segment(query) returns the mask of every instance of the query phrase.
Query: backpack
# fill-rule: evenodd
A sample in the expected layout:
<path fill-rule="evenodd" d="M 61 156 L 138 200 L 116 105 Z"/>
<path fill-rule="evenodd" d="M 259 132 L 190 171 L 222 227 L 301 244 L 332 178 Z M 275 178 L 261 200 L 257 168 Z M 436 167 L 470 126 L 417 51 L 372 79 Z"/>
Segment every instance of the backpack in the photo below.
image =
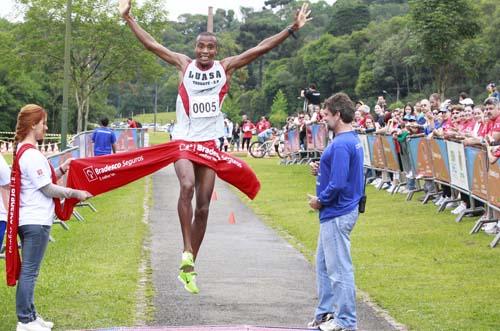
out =
<path fill-rule="evenodd" d="M 136 127 L 138 128 L 142 128 L 142 124 L 140 122 L 136 121 Z"/>

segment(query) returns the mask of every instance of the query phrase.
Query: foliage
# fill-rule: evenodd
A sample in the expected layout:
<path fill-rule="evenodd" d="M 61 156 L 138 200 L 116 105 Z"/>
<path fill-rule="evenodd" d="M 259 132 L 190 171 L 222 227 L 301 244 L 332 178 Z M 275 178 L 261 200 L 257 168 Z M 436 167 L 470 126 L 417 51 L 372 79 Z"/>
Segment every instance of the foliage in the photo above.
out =
<path fill-rule="evenodd" d="M 412 0 L 410 3 L 410 12 L 412 20 L 412 27 L 417 34 L 421 43 L 421 48 L 422 54 L 433 68 L 435 75 L 435 79 L 438 93 L 445 93 L 448 83 L 449 75 L 448 73 L 460 54 L 457 50 L 464 40 L 472 38 L 479 33 L 480 27 L 478 23 L 469 17 L 476 17 L 476 12 L 467 0 L 449 0 L 445 1 L 437 0 Z"/>
<path fill-rule="evenodd" d="M 285 97 L 282 91 L 279 89 L 273 101 L 269 118 L 269 122 L 270 121 L 274 127 L 281 127 L 285 124 L 288 114 L 287 108 L 288 108 L 287 102 Z"/>
<path fill-rule="evenodd" d="M 313 19 L 298 32 L 298 39 L 288 38 L 281 45 L 233 74 L 226 107 L 233 109 L 231 117 L 245 113 L 253 119 L 269 114 L 275 94 L 281 89 L 287 101 L 289 114 L 301 109 L 300 90 L 314 82 L 324 98 L 338 91 L 345 91 L 354 99 L 372 101 L 381 93 L 386 94 L 389 103 L 415 101 L 414 97 L 427 96 L 437 91 L 453 99 L 464 90 L 474 99 L 482 99 L 486 94 L 484 86 L 500 77 L 500 2 L 493 0 L 478 0 L 440 1 L 434 0 L 412 1 L 410 7 L 407 0 L 340 0 L 331 5 L 321 0 L 310 4 Z M 74 0 L 72 66 L 72 83 L 70 105 L 70 131 L 76 131 L 87 123 L 94 123 L 103 115 L 120 118 L 154 111 L 155 93 L 159 112 L 174 111 L 180 75 L 176 68 L 162 61 L 145 49 L 118 17 L 113 0 Z M 40 103 L 49 111 L 49 130 L 58 132 L 61 106 L 65 0 L 18 0 L 25 8 L 25 20 L 13 23 L 0 19 L 0 109 L 2 113 L 1 130 L 13 130 L 19 107 L 29 102 Z M 237 55 L 281 31 L 292 22 L 295 10 L 303 3 L 295 0 L 272 0 L 261 10 L 241 7 L 241 20 L 230 10 L 218 9 L 215 13 L 214 27 L 218 40 L 218 59 Z M 193 58 L 195 36 L 206 28 L 206 15 L 183 14 L 175 21 L 167 21 L 168 2 L 164 0 L 142 1 L 143 7 L 133 7 L 133 13 L 142 27 L 167 48 Z"/>

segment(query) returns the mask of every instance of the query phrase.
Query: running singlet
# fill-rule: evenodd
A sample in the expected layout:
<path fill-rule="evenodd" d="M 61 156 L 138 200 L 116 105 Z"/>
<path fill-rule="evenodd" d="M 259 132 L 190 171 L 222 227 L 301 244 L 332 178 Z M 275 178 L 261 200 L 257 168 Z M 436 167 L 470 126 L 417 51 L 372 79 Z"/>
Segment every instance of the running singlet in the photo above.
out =
<path fill-rule="evenodd" d="M 209 141 L 224 136 L 224 118 L 221 109 L 224 98 L 229 88 L 226 77 L 225 71 L 219 61 L 215 61 L 212 67 L 207 70 L 202 70 L 195 66 L 196 61 L 191 61 L 184 72 L 183 81 L 179 88 L 176 104 L 176 114 L 177 122 L 172 133 L 174 140 L 180 139 L 188 141 Z"/>

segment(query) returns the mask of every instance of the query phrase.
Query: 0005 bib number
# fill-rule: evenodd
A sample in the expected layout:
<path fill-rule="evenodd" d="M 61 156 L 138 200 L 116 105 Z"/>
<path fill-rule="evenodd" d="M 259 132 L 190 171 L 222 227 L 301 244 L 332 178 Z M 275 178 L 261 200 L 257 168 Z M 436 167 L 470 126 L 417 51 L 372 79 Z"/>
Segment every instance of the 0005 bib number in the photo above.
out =
<path fill-rule="evenodd" d="M 200 96 L 192 98 L 190 105 L 190 116 L 194 118 L 211 117 L 218 116 L 220 112 L 219 105 L 219 101 L 217 96 Z"/>

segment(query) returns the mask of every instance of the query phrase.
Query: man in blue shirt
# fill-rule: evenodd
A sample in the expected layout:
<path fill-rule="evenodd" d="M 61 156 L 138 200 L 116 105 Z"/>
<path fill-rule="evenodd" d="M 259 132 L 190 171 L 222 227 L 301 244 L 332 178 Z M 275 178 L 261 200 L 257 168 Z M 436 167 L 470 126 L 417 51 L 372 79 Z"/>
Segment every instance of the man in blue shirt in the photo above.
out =
<path fill-rule="evenodd" d="M 107 155 L 112 153 L 116 153 L 116 137 L 114 131 L 107 127 L 109 123 L 109 119 L 105 117 L 101 119 L 101 127 L 94 130 L 92 136 L 92 141 L 94 144 L 94 156 Z"/>
<path fill-rule="evenodd" d="M 364 190 L 363 159 L 363 147 L 351 124 L 354 118 L 355 105 L 345 93 L 337 93 L 326 100 L 324 112 L 326 124 L 335 134 L 333 141 L 325 150 L 318 164 L 317 162 L 311 164 L 312 175 L 317 176 L 316 186 L 317 196 L 310 196 L 309 205 L 314 209 L 319 210 L 320 229 L 318 242 L 316 268 L 319 303 L 315 313 L 315 326 L 324 331 L 353 330 L 357 328 L 354 276 L 350 248 L 350 234 L 358 218 L 358 206 Z"/>

